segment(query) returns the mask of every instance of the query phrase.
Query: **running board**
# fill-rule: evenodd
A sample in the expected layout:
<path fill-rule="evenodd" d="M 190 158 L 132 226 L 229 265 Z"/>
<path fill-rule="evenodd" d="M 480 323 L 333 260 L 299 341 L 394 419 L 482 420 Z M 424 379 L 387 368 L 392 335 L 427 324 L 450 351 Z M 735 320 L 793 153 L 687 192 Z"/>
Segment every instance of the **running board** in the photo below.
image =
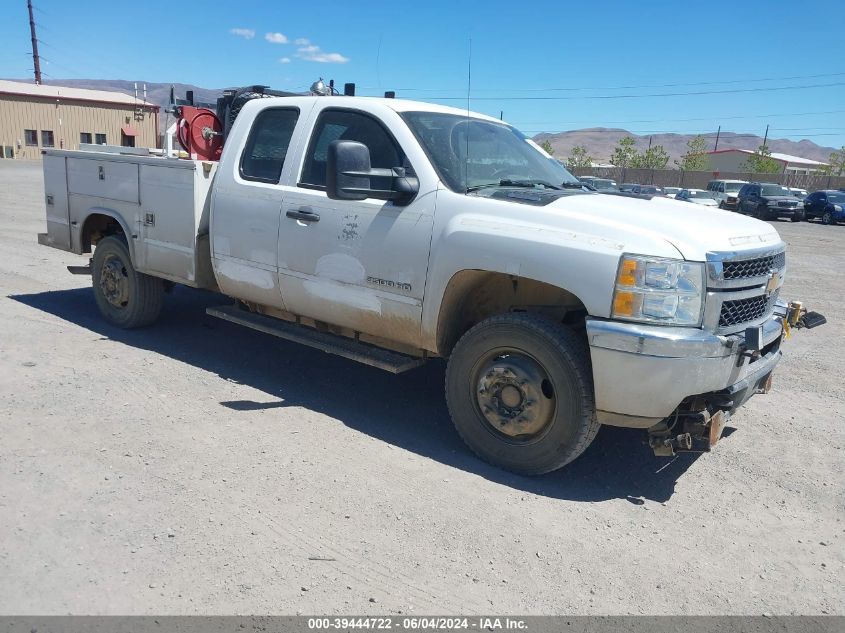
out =
<path fill-rule="evenodd" d="M 423 365 L 426 359 L 411 356 L 377 347 L 334 334 L 319 331 L 300 325 L 243 310 L 234 306 L 209 307 L 205 310 L 209 315 L 287 340 L 309 346 L 331 354 L 336 355 L 397 374 Z"/>

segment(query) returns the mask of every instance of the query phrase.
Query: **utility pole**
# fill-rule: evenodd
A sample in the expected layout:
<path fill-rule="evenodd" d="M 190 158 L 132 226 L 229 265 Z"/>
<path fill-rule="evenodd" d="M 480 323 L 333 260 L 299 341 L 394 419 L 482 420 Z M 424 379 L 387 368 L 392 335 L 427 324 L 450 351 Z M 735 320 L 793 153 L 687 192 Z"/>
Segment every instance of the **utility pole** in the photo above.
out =
<path fill-rule="evenodd" d="M 718 147 L 718 142 L 719 142 L 721 126 L 719 124 L 717 131 L 716 139 L 715 141 L 714 152 L 717 151 Z"/>
<path fill-rule="evenodd" d="M 769 125 L 767 123 L 765 134 L 764 136 L 763 147 L 765 147 L 767 143 L 767 138 L 769 129 Z"/>
<path fill-rule="evenodd" d="M 29 20 L 31 35 L 32 51 L 34 66 L 35 83 L 39 86 L 42 82 L 40 64 L 40 60 L 38 52 L 37 41 L 34 18 L 33 15 L 33 9 L 31 0 L 27 0 L 29 16 Z"/>

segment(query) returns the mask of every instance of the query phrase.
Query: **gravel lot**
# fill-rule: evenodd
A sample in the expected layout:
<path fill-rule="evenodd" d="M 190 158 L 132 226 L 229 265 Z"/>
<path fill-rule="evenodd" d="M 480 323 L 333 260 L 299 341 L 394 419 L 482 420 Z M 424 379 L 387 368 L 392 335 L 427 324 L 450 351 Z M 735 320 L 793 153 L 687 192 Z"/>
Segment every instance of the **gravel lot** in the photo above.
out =
<path fill-rule="evenodd" d="M 791 249 L 784 297 L 799 298 L 829 317 L 829 325 L 788 340 L 771 395 L 754 397 L 734 418 L 716 452 L 667 460 L 653 457 L 639 432 L 605 427 L 587 453 L 565 470 L 540 478 L 519 478 L 474 459 L 453 431 L 444 403 L 442 363 L 395 376 L 206 317 L 204 307 L 226 301 L 214 294 L 180 289 L 169 297 L 162 320 L 150 329 L 128 332 L 109 327 L 98 317 L 87 277 L 69 275 L 64 267 L 87 259 L 37 245 L 35 233 L 45 230 L 40 164 L 0 161 L 0 586 L 0 614 L 83 614 L 300 613 L 845 614 L 845 428 L 845 396 L 840 359 L 845 351 L 845 327 L 838 314 L 845 291 L 845 226 L 774 222 Z"/>

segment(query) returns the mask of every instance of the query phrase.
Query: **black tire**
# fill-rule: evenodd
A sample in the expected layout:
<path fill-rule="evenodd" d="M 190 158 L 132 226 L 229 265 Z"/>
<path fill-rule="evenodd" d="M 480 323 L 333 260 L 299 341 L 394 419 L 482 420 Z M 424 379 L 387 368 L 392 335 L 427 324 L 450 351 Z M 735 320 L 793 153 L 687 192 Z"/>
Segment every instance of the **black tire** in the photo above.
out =
<path fill-rule="evenodd" d="M 833 217 L 831 212 L 829 211 L 824 211 L 821 217 L 821 222 L 825 225 L 829 225 L 833 223 Z"/>
<path fill-rule="evenodd" d="M 765 205 L 761 205 L 757 207 L 755 215 L 758 219 L 763 220 L 769 220 L 770 218 L 768 209 Z"/>
<path fill-rule="evenodd" d="M 720 202 L 719 205 L 719 209 L 723 210 L 727 210 L 725 206 L 724 202 Z"/>
<path fill-rule="evenodd" d="M 523 475 L 538 475 L 558 469 L 578 457 L 592 442 L 601 426 L 596 420 L 589 352 L 586 343 L 570 329 L 537 315 L 525 313 L 511 313 L 490 318 L 474 326 L 458 342 L 449 359 L 446 375 L 446 394 L 449 411 L 458 433 L 469 447 L 482 459 L 501 468 Z M 505 388 L 521 392 L 519 403 L 506 410 Z M 519 434 L 524 416 L 529 419 L 529 424 L 543 423 L 535 432 Z M 524 379 L 525 375 L 520 376 L 521 363 L 531 371 L 539 371 L 543 380 Z M 483 402 L 497 389 L 497 395 L 490 401 L 497 405 L 494 411 L 488 406 L 482 411 Z M 495 365 L 516 364 L 517 370 L 510 373 Z M 488 416 L 509 420 L 497 427 Z"/>
<path fill-rule="evenodd" d="M 112 324 L 125 329 L 142 327 L 153 323 L 158 317 L 162 309 L 164 297 L 164 284 L 161 279 L 140 273 L 134 269 L 126 242 L 122 236 L 109 236 L 99 241 L 94 251 L 92 267 L 92 282 L 96 303 L 103 317 Z"/>
<path fill-rule="evenodd" d="M 804 215 L 805 214 L 796 212 L 791 218 L 792 223 L 793 222 L 799 222 L 803 220 L 804 220 Z"/>

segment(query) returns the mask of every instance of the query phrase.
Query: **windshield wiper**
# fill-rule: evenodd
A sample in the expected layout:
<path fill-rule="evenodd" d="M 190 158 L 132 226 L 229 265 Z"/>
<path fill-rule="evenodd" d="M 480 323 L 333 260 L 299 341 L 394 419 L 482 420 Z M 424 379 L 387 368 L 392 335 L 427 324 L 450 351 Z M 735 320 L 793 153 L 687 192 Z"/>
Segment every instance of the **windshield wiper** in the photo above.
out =
<path fill-rule="evenodd" d="M 466 193 L 474 192 L 484 188 L 497 187 L 508 187 L 531 188 L 541 186 L 545 188 L 558 190 L 563 187 L 541 180 L 529 179 L 521 180 L 503 179 L 496 183 L 485 183 L 466 188 Z"/>
<path fill-rule="evenodd" d="M 562 183 L 558 188 L 575 189 L 586 189 L 590 191 L 597 191 L 597 189 L 591 185 L 585 183 L 573 181 L 567 181 Z"/>

